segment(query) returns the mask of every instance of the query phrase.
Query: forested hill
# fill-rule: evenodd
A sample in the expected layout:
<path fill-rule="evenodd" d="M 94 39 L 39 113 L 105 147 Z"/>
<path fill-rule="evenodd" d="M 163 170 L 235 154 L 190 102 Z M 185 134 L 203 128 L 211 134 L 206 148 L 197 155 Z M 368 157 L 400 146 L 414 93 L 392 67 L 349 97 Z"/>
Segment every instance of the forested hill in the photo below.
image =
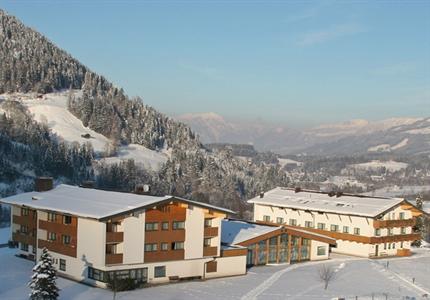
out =
<path fill-rule="evenodd" d="M 84 148 L 58 142 L 55 136 L 43 125 L 34 132 L 30 130 L 31 116 L 19 103 L 3 103 L 0 97 L 0 110 L 8 111 L 0 119 L 0 136 L 11 146 L 6 149 L 0 145 L 0 169 L 0 183 L 10 184 L 23 178 L 28 179 L 39 174 L 50 175 L 75 183 L 85 179 L 95 179 L 99 187 L 127 191 L 132 190 L 137 183 L 151 183 L 153 194 L 174 194 L 233 208 L 239 208 L 241 199 L 247 198 L 276 185 L 286 185 L 286 176 L 278 166 L 245 162 L 234 157 L 228 150 L 208 151 L 204 148 L 189 127 L 168 117 L 143 103 L 141 99 L 129 99 L 122 89 L 116 87 L 102 76 L 93 72 L 55 45 L 41 34 L 25 26 L 16 18 L 0 10 L 0 93 L 38 93 L 42 94 L 54 91 L 70 89 L 67 109 L 86 126 L 108 138 L 116 145 L 139 144 L 153 150 L 169 149 L 170 157 L 164 166 L 158 171 L 145 170 L 129 162 L 110 165 L 88 164 L 88 158 L 93 156 L 90 145 Z M 17 163 L 11 161 L 17 158 L 13 149 L 18 145 L 26 150 L 26 155 Z M 67 173 L 57 169 L 63 166 L 57 162 L 63 159 L 73 162 L 67 166 Z M 47 163 L 41 167 L 37 161 L 43 153 Z M 72 172 L 68 169 L 74 165 L 86 172 Z M 37 140 L 36 136 L 43 136 L 43 148 Z M 19 119 L 11 112 L 10 107 L 19 112 Z M 75 156 L 84 155 L 86 159 L 78 160 Z M 72 90 L 81 90 L 72 94 Z M 58 165 L 51 165 L 52 160 Z"/>

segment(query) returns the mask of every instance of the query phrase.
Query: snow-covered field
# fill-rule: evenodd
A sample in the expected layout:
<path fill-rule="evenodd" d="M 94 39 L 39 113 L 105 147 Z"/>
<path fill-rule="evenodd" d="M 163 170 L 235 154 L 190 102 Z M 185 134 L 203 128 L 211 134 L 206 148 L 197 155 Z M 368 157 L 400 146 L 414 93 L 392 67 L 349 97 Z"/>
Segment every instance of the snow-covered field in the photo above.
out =
<path fill-rule="evenodd" d="M 378 189 L 374 191 L 363 193 L 365 195 L 371 196 L 392 197 L 401 197 L 407 195 L 418 194 L 416 193 L 430 192 L 430 185 L 422 186 L 405 186 L 399 187 L 401 186 L 393 185 L 395 186 L 390 186 L 379 189 Z"/>
<path fill-rule="evenodd" d="M 295 160 L 282 158 L 278 158 L 279 163 L 282 169 L 285 165 L 290 164 L 297 164 L 295 165 L 300 166 L 304 163 Z"/>
<path fill-rule="evenodd" d="M 359 169 L 372 170 L 374 170 L 379 169 L 385 167 L 388 171 L 393 172 L 398 171 L 407 167 L 409 165 L 406 163 L 400 162 L 389 160 L 391 161 L 385 161 L 385 162 L 377 160 L 372 160 L 374 161 L 358 164 L 354 164 L 349 166 Z"/>
<path fill-rule="evenodd" d="M 63 140 L 70 143 L 77 142 L 80 144 L 90 142 L 96 152 L 104 152 L 111 141 L 106 137 L 84 126 L 82 122 L 67 110 L 67 100 L 69 92 L 48 93 L 39 98 L 34 93 L 24 94 L 8 94 L 0 95 L 1 99 L 20 99 L 33 115 L 36 122 L 46 123 L 51 130 Z M 152 150 L 140 145 L 131 144 L 119 148 L 118 156 L 105 159 L 106 163 L 116 163 L 122 160 L 134 159 L 136 163 L 144 165 L 146 168 L 150 168 L 157 170 L 162 164 L 166 162 L 169 156 L 168 150 L 160 152 Z M 89 133 L 90 138 L 85 138 L 81 136 Z M 80 91 L 75 91 L 75 96 L 79 96 Z"/>
<path fill-rule="evenodd" d="M 346 299 L 373 299 L 396 299 L 412 299 L 407 297 L 415 297 L 415 299 L 429 299 L 422 296 L 430 293 L 430 249 L 417 249 L 418 254 L 411 257 L 390 259 L 388 270 L 386 266 L 386 260 L 373 260 L 334 255 L 330 261 L 302 263 L 293 265 L 267 266 L 251 268 L 246 276 L 242 276 L 201 281 L 194 281 L 153 287 L 126 292 L 122 292 L 117 295 L 117 300 L 146 299 L 168 300 L 233 299 L 331 299 L 342 296 Z M 26 284 L 29 280 L 33 263 L 13 256 L 14 250 L 8 249 L 0 249 L 0 265 L 4 268 L 0 274 L 0 299 L 26 299 L 29 291 Z M 61 289 L 60 294 L 60 299 L 113 299 L 110 291 L 91 287 L 61 278 L 57 283 Z M 324 290 L 322 282 L 318 279 L 318 271 L 322 264 L 328 264 L 336 270 L 335 278 L 330 283 L 328 289 Z"/>

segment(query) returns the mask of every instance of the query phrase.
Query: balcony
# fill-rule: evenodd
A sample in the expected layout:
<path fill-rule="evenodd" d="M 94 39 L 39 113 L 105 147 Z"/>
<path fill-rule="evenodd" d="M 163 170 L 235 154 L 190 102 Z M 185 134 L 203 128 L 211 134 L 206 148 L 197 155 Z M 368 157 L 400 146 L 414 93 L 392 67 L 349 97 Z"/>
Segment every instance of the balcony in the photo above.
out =
<path fill-rule="evenodd" d="M 422 239 L 420 238 L 422 238 L 420 233 L 411 233 L 413 234 L 394 235 L 390 236 L 372 237 L 370 238 L 370 242 L 373 244 L 391 242 L 411 241 Z"/>
<path fill-rule="evenodd" d="M 163 241 L 172 241 L 181 242 L 185 241 L 185 230 L 183 229 L 179 229 L 175 230 L 168 230 L 146 231 L 145 234 L 145 243 L 155 243 Z"/>
<path fill-rule="evenodd" d="M 28 244 L 34 246 L 36 245 L 36 237 L 29 234 L 25 234 L 20 232 L 16 232 L 12 234 L 12 239 L 13 241 Z"/>
<path fill-rule="evenodd" d="M 204 230 L 204 237 L 214 237 L 218 236 L 218 227 L 205 227 Z"/>
<path fill-rule="evenodd" d="M 56 241 L 50 241 L 39 239 L 38 242 L 38 248 L 43 249 L 41 248 L 46 248 L 50 251 L 61 254 L 73 257 L 77 257 L 77 250 L 75 245 L 66 245 L 60 242 Z"/>
<path fill-rule="evenodd" d="M 122 232 L 106 232 L 106 243 L 119 243 L 123 242 L 124 238 L 124 233 Z"/>
<path fill-rule="evenodd" d="M 122 264 L 123 262 L 123 254 L 121 253 L 119 254 L 106 254 L 106 256 L 105 261 L 106 265 L 117 264 Z"/>
<path fill-rule="evenodd" d="M 43 220 L 39 220 L 39 229 L 48 230 L 46 231 L 62 234 L 69 235 L 73 237 L 77 236 L 77 226 L 70 224 L 65 224 L 52 222 Z"/>
<path fill-rule="evenodd" d="M 414 226 L 416 222 L 417 221 L 413 218 L 414 219 L 395 220 L 374 220 L 373 225 L 374 228 L 384 228 L 401 227 L 405 227 Z"/>
<path fill-rule="evenodd" d="M 37 223 L 37 219 L 35 219 L 31 214 L 27 216 L 21 216 L 13 215 L 13 220 L 11 221 L 15 224 L 22 225 L 26 225 L 30 228 L 36 228 Z"/>
<path fill-rule="evenodd" d="M 159 251 L 149 252 L 145 252 L 144 255 L 144 261 L 145 263 L 152 262 L 171 261 L 178 260 L 183 260 L 184 258 L 184 249 L 179 249 L 177 250 Z"/>
<path fill-rule="evenodd" d="M 217 247 L 204 247 L 203 250 L 203 256 L 217 256 L 218 252 L 217 254 L 218 251 Z"/>

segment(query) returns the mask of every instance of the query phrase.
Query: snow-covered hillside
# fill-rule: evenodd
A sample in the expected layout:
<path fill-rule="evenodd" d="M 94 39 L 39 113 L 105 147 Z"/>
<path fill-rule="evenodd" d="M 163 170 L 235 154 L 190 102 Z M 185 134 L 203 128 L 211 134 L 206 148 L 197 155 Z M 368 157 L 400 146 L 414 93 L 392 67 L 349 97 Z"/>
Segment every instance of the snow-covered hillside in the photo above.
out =
<path fill-rule="evenodd" d="M 69 143 L 76 142 L 80 144 L 90 142 L 97 153 L 102 154 L 113 141 L 104 136 L 83 125 L 82 121 L 77 118 L 67 110 L 67 101 L 69 92 L 59 92 L 40 95 L 33 93 L 23 94 L 21 93 L 7 94 L 0 95 L 0 98 L 4 100 L 17 100 L 23 103 L 33 115 L 36 121 L 45 124 L 61 139 Z M 158 170 L 161 165 L 167 161 L 169 154 L 167 151 L 161 152 L 154 151 L 140 145 L 131 144 L 119 147 L 117 156 L 103 159 L 106 163 L 111 163 L 118 162 L 122 160 L 134 159 L 137 164 L 141 164 L 148 168 Z M 81 91 L 74 91 L 76 97 L 80 95 Z"/>
<path fill-rule="evenodd" d="M 358 169 L 373 170 L 384 168 L 389 171 L 392 172 L 398 171 L 407 167 L 409 165 L 406 163 L 400 162 L 389 160 L 391 161 L 385 161 L 385 162 L 377 160 L 372 160 L 374 161 L 364 163 L 351 165 L 353 167 Z"/>

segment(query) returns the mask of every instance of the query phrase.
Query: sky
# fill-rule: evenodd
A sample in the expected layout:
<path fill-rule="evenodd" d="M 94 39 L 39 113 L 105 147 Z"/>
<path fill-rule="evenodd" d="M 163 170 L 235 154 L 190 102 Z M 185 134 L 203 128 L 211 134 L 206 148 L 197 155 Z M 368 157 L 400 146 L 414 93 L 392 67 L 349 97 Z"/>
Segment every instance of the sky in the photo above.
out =
<path fill-rule="evenodd" d="M 358 119 L 377 120 L 394 117 L 430 117 L 430 1 L 212 1 L 0 1 L 0 7 L 40 32 L 96 72 L 105 76 L 116 85 L 123 87 L 129 96 L 141 96 L 144 102 L 169 115 L 202 112 L 215 112 L 228 118 L 257 119 L 300 127 Z"/>

